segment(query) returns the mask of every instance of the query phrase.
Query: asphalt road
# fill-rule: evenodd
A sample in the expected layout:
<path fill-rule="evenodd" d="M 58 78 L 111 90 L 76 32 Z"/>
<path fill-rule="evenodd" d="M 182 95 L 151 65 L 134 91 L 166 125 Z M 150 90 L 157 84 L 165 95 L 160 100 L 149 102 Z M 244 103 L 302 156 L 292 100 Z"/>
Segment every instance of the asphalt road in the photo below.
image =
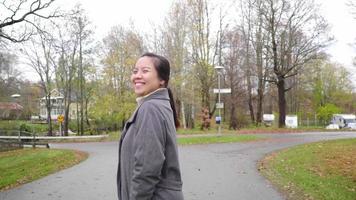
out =
<path fill-rule="evenodd" d="M 330 132 L 326 133 L 309 133 L 287 134 L 270 134 L 270 139 L 262 141 L 243 143 L 179 146 L 179 151 L 183 177 L 183 188 L 185 200 L 278 200 L 285 198 L 280 194 L 258 173 L 257 166 L 258 161 L 271 152 L 299 144 L 317 141 L 344 138 L 356 138 L 356 132 L 345 132 L 335 133 Z M 14 189 L 0 193 L 0 200 L 116 200 L 117 142 L 108 142 L 105 143 L 50 144 L 52 148 L 69 148 L 89 152 L 90 156 L 87 160 L 73 167 L 48 176 L 39 180 L 26 184 Z"/>

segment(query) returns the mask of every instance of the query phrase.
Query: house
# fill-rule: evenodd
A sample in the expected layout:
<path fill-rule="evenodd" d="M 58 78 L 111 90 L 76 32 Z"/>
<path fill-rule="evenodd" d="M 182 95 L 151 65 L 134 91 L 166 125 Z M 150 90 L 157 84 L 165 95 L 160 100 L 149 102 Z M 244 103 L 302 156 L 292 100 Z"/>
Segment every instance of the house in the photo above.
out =
<path fill-rule="evenodd" d="M 51 91 L 51 119 L 53 120 L 57 120 L 59 115 L 63 115 L 64 117 L 65 112 L 64 95 L 63 95 L 56 89 L 55 89 Z M 46 98 L 47 97 L 44 97 L 40 99 L 40 118 L 43 119 L 47 119 L 47 118 Z M 72 119 L 76 119 L 77 117 L 77 103 L 71 103 L 69 107 L 69 118 Z"/>
<path fill-rule="evenodd" d="M 21 115 L 23 108 L 24 107 L 19 104 L 14 102 L 0 102 L 0 119 L 16 119 Z"/>
<path fill-rule="evenodd" d="M 64 108 L 65 110 L 64 103 L 64 97 L 57 89 L 53 89 L 50 94 L 51 114 L 51 119 L 56 121 L 59 115 L 64 115 Z M 43 119 L 47 119 L 47 118 L 46 98 L 47 97 L 44 97 L 40 99 L 40 118 Z"/>

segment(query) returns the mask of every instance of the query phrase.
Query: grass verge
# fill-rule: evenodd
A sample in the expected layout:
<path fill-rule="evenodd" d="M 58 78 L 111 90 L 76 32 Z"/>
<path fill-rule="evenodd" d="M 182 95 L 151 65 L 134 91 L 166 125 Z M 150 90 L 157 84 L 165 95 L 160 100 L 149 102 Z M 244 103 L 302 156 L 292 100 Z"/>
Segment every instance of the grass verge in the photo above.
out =
<path fill-rule="evenodd" d="M 0 152 L 0 191 L 12 188 L 25 183 L 30 182 L 60 170 L 67 168 L 76 164 L 87 158 L 87 154 L 83 152 L 69 150 L 45 149 L 38 148 L 34 149 L 23 149 L 5 152 Z"/>
<path fill-rule="evenodd" d="M 288 199 L 339 200 L 356 200 L 356 139 L 344 139 L 338 140 L 308 144 L 299 146 L 273 154 L 265 158 L 260 164 L 260 169 L 264 175 L 282 191 L 286 195 Z"/>
<path fill-rule="evenodd" d="M 266 138 L 262 136 L 250 135 L 222 135 L 220 136 L 207 136 L 187 137 L 181 137 L 176 140 L 178 140 L 178 144 L 183 145 L 203 144 L 220 143 L 224 143 L 243 142 L 253 141 L 258 140 Z"/>

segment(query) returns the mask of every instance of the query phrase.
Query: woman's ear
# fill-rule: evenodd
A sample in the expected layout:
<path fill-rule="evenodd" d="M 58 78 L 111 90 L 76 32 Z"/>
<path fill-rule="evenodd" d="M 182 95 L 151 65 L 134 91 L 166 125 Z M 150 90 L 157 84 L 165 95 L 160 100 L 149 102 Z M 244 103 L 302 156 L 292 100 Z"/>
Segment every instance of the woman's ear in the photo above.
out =
<path fill-rule="evenodd" d="M 164 80 L 160 80 L 160 86 L 163 87 L 165 86 L 165 81 Z"/>

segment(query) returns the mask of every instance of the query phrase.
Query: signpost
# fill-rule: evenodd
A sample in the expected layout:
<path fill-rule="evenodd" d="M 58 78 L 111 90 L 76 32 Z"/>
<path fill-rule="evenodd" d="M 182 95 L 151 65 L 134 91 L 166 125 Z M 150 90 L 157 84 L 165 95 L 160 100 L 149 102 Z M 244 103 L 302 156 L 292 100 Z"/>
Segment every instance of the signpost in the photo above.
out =
<path fill-rule="evenodd" d="M 58 122 L 60 123 L 59 126 L 60 136 L 63 136 L 62 131 L 62 124 L 64 120 L 64 116 L 63 115 L 59 115 L 57 118 Z"/>
<path fill-rule="evenodd" d="M 231 92 L 231 88 L 224 88 L 220 89 L 213 89 L 214 94 L 215 93 L 226 94 L 230 94 Z"/>
<path fill-rule="evenodd" d="M 224 107 L 224 103 L 216 103 L 216 108 L 219 109 L 223 109 Z"/>
<path fill-rule="evenodd" d="M 224 105 L 221 101 L 220 95 L 222 94 L 226 94 L 231 93 L 231 88 L 225 88 L 221 89 L 220 79 L 221 71 L 225 68 L 222 66 L 215 66 L 214 68 L 217 70 L 218 74 L 218 89 L 213 89 L 213 92 L 218 94 L 218 103 L 216 105 L 217 110 L 218 108 L 219 114 L 216 118 L 216 123 L 219 125 L 218 130 L 218 135 L 222 134 L 221 133 L 221 123 L 222 125 L 221 109 L 225 108 L 224 107 Z"/>

